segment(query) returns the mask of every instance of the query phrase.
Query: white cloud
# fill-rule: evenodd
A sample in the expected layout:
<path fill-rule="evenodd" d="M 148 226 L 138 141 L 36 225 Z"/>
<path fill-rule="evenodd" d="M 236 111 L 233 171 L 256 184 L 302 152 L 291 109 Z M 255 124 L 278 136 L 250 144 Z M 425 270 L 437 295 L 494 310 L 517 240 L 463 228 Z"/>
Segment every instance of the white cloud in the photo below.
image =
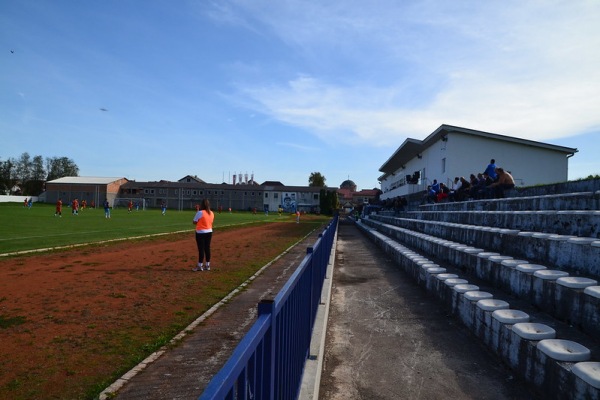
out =
<path fill-rule="evenodd" d="M 323 140 L 330 141 L 342 139 L 376 145 L 390 145 L 405 137 L 424 137 L 442 123 L 446 123 L 539 140 L 545 140 L 573 135 L 600 125 L 600 116 L 597 112 L 600 101 L 600 49 L 600 6 L 595 2 L 557 2 L 548 3 L 491 3 L 470 7 L 463 3 L 428 2 L 410 7 L 387 5 L 387 14 L 378 13 L 378 7 L 350 7 L 327 9 L 324 4 L 306 5 L 297 18 L 290 17 L 291 7 L 278 7 L 261 15 L 262 20 L 288 42 L 307 49 L 314 45 L 320 48 L 318 56 L 328 58 L 327 52 L 336 52 L 342 36 L 346 35 L 359 40 L 343 42 L 355 46 L 354 54 L 359 55 L 365 42 L 361 40 L 362 34 L 370 33 L 368 45 L 381 48 L 364 50 L 369 54 L 391 54 L 397 57 L 395 63 L 388 65 L 387 75 L 376 79 L 355 80 L 351 83 L 318 74 L 301 74 L 284 83 L 251 84 L 240 88 L 242 94 L 255 108 L 284 123 L 308 129 Z M 414 92 L 424 88 L 423 94 Z M 436 82 L 429 88 L 428 81 Z M 399 38 L 395 43 L 390 37 Z"/>

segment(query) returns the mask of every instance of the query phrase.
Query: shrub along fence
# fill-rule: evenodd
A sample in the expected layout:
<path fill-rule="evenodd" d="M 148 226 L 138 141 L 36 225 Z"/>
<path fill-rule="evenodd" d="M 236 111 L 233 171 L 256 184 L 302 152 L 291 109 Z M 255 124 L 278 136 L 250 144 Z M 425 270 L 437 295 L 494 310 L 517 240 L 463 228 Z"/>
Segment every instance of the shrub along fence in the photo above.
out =
<path fill-rule="evenodd" d="M 338 223 L 337 215 L 323 231 L 313 246 L 307 248 L 307 254 L 291 277 L 274 299 L 259 303 L 257 320 L 238 345 L 230 358 L 219 372 L 214 376 L 201 396 L 200 400 L 225 399 L 294 399 L 299 395 L 304 365 L 310 351 L 310 341 L 329 260 Z"/>

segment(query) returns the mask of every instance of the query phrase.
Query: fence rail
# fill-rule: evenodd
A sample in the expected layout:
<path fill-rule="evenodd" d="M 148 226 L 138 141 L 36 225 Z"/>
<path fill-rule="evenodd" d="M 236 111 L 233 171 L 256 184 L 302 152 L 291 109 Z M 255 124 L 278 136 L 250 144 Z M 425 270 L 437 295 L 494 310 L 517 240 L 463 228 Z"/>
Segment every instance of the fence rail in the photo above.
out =
<path fill-rule="evenodd" d="M 227 362 L 208 384 L 199 400 L 234 399 L 296 399 L 299 393 L 304 365 L 310 350 L 310 341 L 328 265 L 338 223 L 337 215 L 323 231 L 313 246 L 307 248 L 307 254 L 290 278 L 274 299 L 259 303 L 257 320 L 240 342 Z"/>

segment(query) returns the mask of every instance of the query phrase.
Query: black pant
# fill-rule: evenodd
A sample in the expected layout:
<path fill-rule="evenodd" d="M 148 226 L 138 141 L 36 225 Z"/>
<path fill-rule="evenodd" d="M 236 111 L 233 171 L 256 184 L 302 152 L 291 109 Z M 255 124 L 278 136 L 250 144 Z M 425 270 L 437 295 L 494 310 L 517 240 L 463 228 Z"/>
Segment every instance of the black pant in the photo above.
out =
<path fill-rule="evenodd" d="M 198 263 L 202 263 L 204 258 L 206 257 L 206 263 L 210 262 L 211 256 L 210 246 L 212 237 L 212 232 L 200 233 L 196 232 L 196 241 L 198 250 L 199 258 Z"/>

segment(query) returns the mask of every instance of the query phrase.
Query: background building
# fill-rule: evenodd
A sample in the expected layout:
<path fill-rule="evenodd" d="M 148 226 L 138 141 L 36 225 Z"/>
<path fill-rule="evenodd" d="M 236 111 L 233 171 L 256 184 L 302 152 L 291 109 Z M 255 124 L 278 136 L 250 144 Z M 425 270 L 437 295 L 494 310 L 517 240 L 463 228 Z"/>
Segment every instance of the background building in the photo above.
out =
<path fill-rule="evenodd" d="M 71 203 L 75 198 L 80 201 L 85 200 L 89 206 L 96 205 L 101 205 L 107 198 L 112 205 L 118 195 L 122 185 L 129 181 L 125 178 L 107 177 L 65 177 L 46 182 L 46 190 L 38 199 L 43 202 L 54 203 L 60 198 L 64 204 Z"/>
<path fill-rule="evenodd" d="M 425 190 L 427 185 L 431 184 L 434 179 L 451 187 L 455 176 L 469 179 L 470 174 L 483 172 L 491 159 L 495 159 L 497 167 L 502 167 L 513 175 L 517 186 L 545 184 L 568 181 L 568 159 L 576 153 L 576 149 L 475 130 L 446 125 L 442 125 L 424 140 L 408 138 L 379 169 L 384 174 L 379 177 L 382 193 L 381 200 L 408 195 Z"/>

